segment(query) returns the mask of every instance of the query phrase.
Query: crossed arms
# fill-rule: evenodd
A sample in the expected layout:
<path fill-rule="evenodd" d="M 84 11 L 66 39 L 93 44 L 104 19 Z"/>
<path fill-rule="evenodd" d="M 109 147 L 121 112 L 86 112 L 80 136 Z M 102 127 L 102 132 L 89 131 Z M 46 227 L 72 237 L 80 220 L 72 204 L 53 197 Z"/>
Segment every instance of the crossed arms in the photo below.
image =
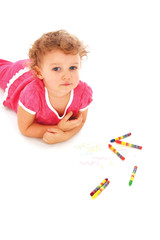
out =
<path fill-rule="evenodd" d="M 69 139 L 77 133 L 83 126 L 86 120 L 88 110 L 81 112 L 77 115 L 76 119 L 70 120 L 69 120 L 72 115 L 72 112 L 69 112 L 58 124 L 53 126 L 51 125 L 42 125 L 34 122 L 35 117 L 36 116 L 31 114 L 26 111 L 20 106 L 19 105 L 17 114 L 18 124 L 19 128 L 22 134 L 29 137 L 42 138 L 44 142 L 49 144 L 53 144 L 65 141 Z"/>

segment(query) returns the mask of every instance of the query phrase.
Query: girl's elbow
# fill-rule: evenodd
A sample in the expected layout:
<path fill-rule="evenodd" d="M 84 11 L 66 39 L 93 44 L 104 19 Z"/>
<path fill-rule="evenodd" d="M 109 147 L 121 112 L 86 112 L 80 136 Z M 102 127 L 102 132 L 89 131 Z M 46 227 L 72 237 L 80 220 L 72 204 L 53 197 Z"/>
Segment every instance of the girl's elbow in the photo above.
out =
<path fill-rule="evenodd" d="M 19 129 L 20 133 L 24 136 L 29 137 L 27 130 L 19 127 Z"/>

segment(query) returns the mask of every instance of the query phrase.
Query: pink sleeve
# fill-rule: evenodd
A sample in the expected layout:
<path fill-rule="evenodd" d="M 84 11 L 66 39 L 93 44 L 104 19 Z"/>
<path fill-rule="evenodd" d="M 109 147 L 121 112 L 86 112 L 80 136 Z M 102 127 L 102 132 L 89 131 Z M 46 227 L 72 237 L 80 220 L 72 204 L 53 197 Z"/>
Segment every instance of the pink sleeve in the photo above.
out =
<path fill-rule="evenodd" d="M 80 111 L 83 111 L 87 109 L 92 101 L 93 101 L 92 94 L 93 96 L 93 92 L 90 86 L 88 86 L 85 82 L 84 84 L 84 88 L 81 99 Z"/>
<path fill-rule="evenodd" d="M 25 111 L 29 112 L 29 113 L 34 115 L 35 114 L 39 111 L 40 101 L 39 93 L 34 89 L 30 87 L 30 85 L 29 85 L 27 86 L 26 86 L 22 92 L 21 92 L 19 100 L 19 104 Z"/>

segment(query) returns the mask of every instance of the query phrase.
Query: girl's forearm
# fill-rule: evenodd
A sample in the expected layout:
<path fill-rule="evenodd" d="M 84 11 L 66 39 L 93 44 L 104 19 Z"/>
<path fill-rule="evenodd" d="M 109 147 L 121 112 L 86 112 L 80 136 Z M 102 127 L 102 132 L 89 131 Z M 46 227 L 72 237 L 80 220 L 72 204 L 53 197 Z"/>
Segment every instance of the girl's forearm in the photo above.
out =
<path fill-rule="evenodd" d="M 24 130 L 24 129 L 22 130 L 20 129 L 21 132 L 24 136 L 36 138 L 43 138 L 44 133 L 50 128 L 52 127 L 53 128 L 57 126 L 46 125 L 42 125 L 37 123 L 33 123 L 33 124 L 29 126 L 29 127 Z"/>
<path fill-rule="evenodd" d="M 19 129 L 22 134 L 29 137 L 40 138 L 42 138 L 44 134 L 48 129 L 48 128 L 55 127 L 52 125 L 44 125 L 37 123 L 34 122 L 35 118 L 35 115 L 31 114 L 23 109 L 19 104 L 17 114 L 17 120 Z"/>
<path fill-rule="evenodd" d="M 42 125 L 37 123 L 33 123 L 33 124 L 29 126 L 29 127 L 22 131 L 20 130 L 23 135 L 28 137 L 39 138 L 43 138 L 43 136 L 47 131 L 48 129 L 52 128 L 52 132 L 54 127 L 56 130 L 58 127 L 57 125 L 53 126 L 49 125 Z M 83 126 L 84 124 L 84 122 L 82 122 L 81 125 L 69 131 L 66 131 L 61 140 L 62 142 L 67 140 L 69 139 L 77 133 L 78 133 Z"/>
<path fill-rule="evenodd" d="M 69 131 L 64 132 L 61 130 L 57 128 L 56 129 L 54 133 L 53 128 L 51 129 L 53 130 L 47 131 L 46 132 L 43 136 L 43 141 L 46 143 L 50 144 L 54 144 L 66 141 L 70 139 L 72 137 L 77 133 L 78 133 L 83 126 L 84 125 L 84 121 L 82 124 L 81 122 L 81 125 Z"/>

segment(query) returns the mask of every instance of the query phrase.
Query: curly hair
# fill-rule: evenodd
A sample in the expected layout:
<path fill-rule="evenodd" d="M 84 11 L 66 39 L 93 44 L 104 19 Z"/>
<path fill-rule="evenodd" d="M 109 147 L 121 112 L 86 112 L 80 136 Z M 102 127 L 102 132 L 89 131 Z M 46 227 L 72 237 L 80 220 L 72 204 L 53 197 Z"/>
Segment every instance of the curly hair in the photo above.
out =
<path fill-rule="evenodd" d="M 59 49 L 63 51 L 66 54 L 79 54 L 81 59 L 85 56 L 87 56 L 88 52 L 86 48 L 87 48 L 77 37 L 68 33 L 67 31 L 63 30 L 58 30 L 60 31 L 51 32 L 44 34 L 38 39 L 37 39 L 29 50 L 30 66 L 31 69 L 34 69 L 35 66 L 39 66 L 41 61 L 40 61 L 42 56 L 51 51 L 55 49 Z"/>

